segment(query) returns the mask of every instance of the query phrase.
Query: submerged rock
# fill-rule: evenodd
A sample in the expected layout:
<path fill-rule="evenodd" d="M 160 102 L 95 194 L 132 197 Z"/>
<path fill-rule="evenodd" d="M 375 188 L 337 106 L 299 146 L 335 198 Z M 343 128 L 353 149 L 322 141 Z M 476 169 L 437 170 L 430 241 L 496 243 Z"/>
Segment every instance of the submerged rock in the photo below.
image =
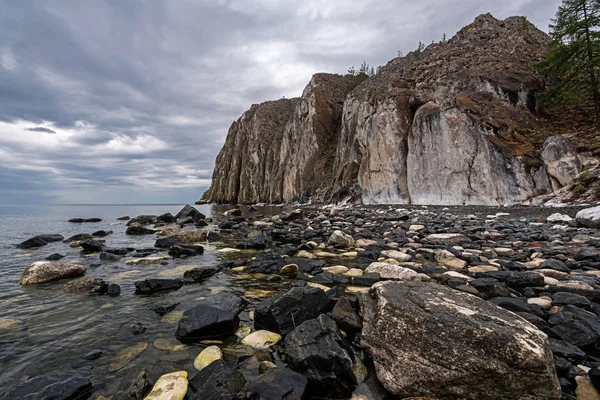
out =
<path fill-rule="evenodd" d="M 161 292 L 173 291 L 178 290 L 183 286 L 184 282 L 180 279 L 147 279 L 143 281 L 139 281 L 135 282 L 135 293 L 144 295 L 156 293 Z"/>
<path fill-rule="evenodd" d="M 40 247 L 44 246 L 51 242 L 64 241 L 64 236 L 57 234 L 46 234 L 42 235 L 38 235 L 31 238 L 17 245 L 18 248 L 25 249 Z"/>
<path fill-rule="evenodd" d="M 151 391 L 153 385 L 148 379 L 146 370 L 144 368 L 137 376 L 132 383 L 128 391 L 128 395 L 130 399 L 137 400 L 143 400 L 147 394 Z"/>
<path fill-rule="evenodd" d="M 108 372 L 114 372 L 119 370 L 128 364 L 143 352 L 147 347 L 149 343 L 143 342 L 126 348 L 121 350 L 116 356 L 112 363 L 108 367 Z"/>
<path fill-rule="evenodd" d="M 109 285 L 100 278 L 95 278 L 86 277 L 73 280 L 69 282 L 63 286 L 63 290 L 70 293 L 89 294 L 91 295 L 96 294 L 107 294 Z"/>
<path fill-rule="evenodd" d="M 32 264 L 25 271 L 19 283 L 22 285 L 37 284 L 61 279 L 78 277 L 84 275 L 87 269 L 83 265 L 59 262 L 40 261 Z"/>
<path fill-rule="evenodd" d="M 519 317 L 478 298 L 437 284 L 418 282 L 384 282 L 376 284 L 368 293 L 358 293 L 363 320 L 362 345 L 372 356 L 379 379 L 387 390 L 398 396 L 422 396 L 453 397 L 471 399 L 560 399 L 560 390 L 549 343 L 546 335 Z"/>

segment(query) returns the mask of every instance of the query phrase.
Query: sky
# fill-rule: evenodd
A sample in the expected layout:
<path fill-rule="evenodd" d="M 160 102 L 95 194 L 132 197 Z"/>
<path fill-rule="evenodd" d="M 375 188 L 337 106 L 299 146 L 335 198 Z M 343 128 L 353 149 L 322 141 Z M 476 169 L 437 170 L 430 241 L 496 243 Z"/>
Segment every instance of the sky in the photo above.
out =
<path fill-rule="evenodd" d="M 491 12 L 497 19 L 521 14 L 545 31 L 561 0 L 251 0 L 1 0 L 0 5 L 0 204 L 75 204 L 186 203 L 196 201 L 210 184 L 215 158 L 223 144 L 230 124 L 253 104 L 285 97 L 298 97 L 313 74 L 318 72 L 345 73 L 351 65 L 358 67 L 363 60 L 374 66 L 385 64 L 400 52 L 409 53 L 421 42 L 439 41 L 445 33 L 449 38 L 481 13 Z"/>

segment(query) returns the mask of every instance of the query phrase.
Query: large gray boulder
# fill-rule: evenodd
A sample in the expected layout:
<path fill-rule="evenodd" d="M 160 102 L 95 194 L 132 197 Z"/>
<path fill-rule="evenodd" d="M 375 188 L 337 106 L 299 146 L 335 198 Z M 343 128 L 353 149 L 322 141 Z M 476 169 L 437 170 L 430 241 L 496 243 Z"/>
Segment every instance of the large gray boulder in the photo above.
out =
<path fill-rule="evenodd" d="M 573 181 L 582 170 L 582 163 L 575 148 L 568 139 L 558 136 L 551 136 L 544 142 L 541 155 L 549 176 L 550 176 L 553 189 L 556 190 L 572 183 Z"/>
<path fill-rule="evenodd" d="M 25 271 L 20 282 L 21 285 L 35 284 L 48 282 L 61 279 L 78 277 L 84 275 L 87 269 L 86 267 L 81 265 L 63 262 L 39 261 L 31 264 Z"/>
<path fill-rule="evenodd" d="M 358 294 L 363 321 L 362 345 L 372 356 L 378 378 L 387 390 L 398 396 L 404 397 L 433 396 L 441 398 L 459 398 L 483 400 L 510 399 L 531 400 L 560 399 L 561 393 L 547 336 L 532 325 L 516 315 L 474 296 L 432 283 L 416 282 L 381 282 L 374 285 L 370 291 Z"/>
<path fill-rule="evenodd" d="M 600 228 L 600 206 L 584 209 L 578 212 L 576 216 L 577 225 L 589 228 Z"/>

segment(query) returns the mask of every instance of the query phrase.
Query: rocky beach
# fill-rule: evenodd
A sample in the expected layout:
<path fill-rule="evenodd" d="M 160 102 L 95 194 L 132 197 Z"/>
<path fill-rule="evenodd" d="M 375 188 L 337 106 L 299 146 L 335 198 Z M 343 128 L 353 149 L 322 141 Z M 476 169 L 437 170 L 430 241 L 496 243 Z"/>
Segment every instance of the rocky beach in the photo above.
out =
<path fill-rule="evenodd" d="M 5 399 L 65 398 L 121 399 L 166 398 L 156 394 L 168 386 L 171 399 L 385 399 L 389 398 L 468 399 L 591 399 L 600 383 L 598 365 L 600 265 L 599 209 L 511 207 L 346 206 L 262 207 L 212 207 L 210 217 L 188 205 L 176 213 L 134 216 L 126 221 L 110 221 L 113 233 L 93 231 L 97 222 L 65 222 L 84 233 L 58 241 L 58 233 L 30 238 L 20 243 L 11 263 L 20 265 L 22 294 L 2 299 L 2 364 L 31 363 L 14 370 L 2 384 Z M 91 319 L 106 314 L 95 335 L 112 335 L 99 341 L 73 337 L 48 337 L 37 361 L 24 357 L 19 348 L 38 337 L 38 329 L 50 329 L 39 315 L 11 319 L 11 308 L 23 303 L 59 301 L 80 302 Z M 36 259 L 24 252 L 42 252 L 68 256 L 58 261 Z M 52 370 L 44 370 L 51 357 L 69 360 Z M 110 319 L 117 317 L 119 327 L 110 326 Z M 113 246 L 126 237 L 128 246 Z"/>

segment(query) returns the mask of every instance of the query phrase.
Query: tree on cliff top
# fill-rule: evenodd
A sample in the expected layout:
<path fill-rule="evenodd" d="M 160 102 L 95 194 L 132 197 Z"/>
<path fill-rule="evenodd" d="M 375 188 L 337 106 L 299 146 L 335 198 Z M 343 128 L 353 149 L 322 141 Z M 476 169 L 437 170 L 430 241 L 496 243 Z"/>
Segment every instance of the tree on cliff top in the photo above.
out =
<path fill-rule="evenodd" d="M 553 80 L 553 86 L 545 95 L 546 100 L 557 105 L 578 103 L 587 97 L 594 101 L 596 122 L 600 125 L 600 0 L 564 0 L 550 26 L 551 49 L 546 59 L 537 65 L 538 70 Z"/>

